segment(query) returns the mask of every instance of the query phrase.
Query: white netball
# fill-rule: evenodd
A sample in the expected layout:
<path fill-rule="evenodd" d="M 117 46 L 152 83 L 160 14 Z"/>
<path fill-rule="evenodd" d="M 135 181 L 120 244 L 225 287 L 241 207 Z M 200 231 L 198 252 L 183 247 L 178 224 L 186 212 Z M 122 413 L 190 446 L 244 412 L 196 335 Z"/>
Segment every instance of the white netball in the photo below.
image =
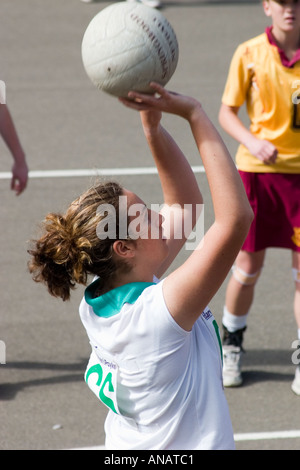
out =
<path fill-rule="evenodd" d="M 105 8 L 92 19 L 85 32 L 82 42 L 82 58 L 84 67 L 88 76 L 96 87 L 105 92 L 115 96 L 126 96 L 130 90 L 148 93 L 153 91 L 149 86 L 150 81 L 154 81 L 164 85 L 169 81 L 175 71 L 178 61 L 178 43 L 174 30 L 162 13 L 157 10 L 139 3 L 127 1 L 113 4 Z"/>

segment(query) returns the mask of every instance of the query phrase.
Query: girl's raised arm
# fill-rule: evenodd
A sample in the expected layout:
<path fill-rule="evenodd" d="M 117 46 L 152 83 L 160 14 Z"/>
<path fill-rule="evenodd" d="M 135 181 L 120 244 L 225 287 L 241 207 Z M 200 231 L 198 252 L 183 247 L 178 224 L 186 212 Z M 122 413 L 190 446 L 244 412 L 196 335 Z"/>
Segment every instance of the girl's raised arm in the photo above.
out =
<path fill-rule="evenodd" d="M 188 121 L 204 166 L 210 189 L 214 208 L 215 220 L 205 235 L 202 242 L 182 265 L 172 273 L 164 280 L 163 289 L 164 297 L 168 308 L 177 323 L 186 330 L 190 330 L 195 322 L 217 291 L 225 279 L 241 247 L 249 229 L 253 216 L 242 182 L 233 161 L 217 131 L 206 115 L 200 103 L 192 98 L 169 92 L 157 84 L 152 85 L 159 96 L 130 93 L 130 98 L 136 100 L 134 105 L 129 105 L 140 110 L 146 110 L 153 109 L 178 115 Z M 170 183 L 175 174 L 170 174 Z"/>

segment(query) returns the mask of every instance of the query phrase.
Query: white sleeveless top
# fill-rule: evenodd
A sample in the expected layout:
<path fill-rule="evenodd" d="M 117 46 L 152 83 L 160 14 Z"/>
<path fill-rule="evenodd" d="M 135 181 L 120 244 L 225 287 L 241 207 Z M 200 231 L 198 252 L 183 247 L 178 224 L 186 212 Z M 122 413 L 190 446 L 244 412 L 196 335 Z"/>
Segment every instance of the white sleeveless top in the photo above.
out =
<path fill-rule="evenodd" d="M 169 312 L 164 301 L 162 289 L 163 281 L 157 284 L 147 283 L 134 283 L 119 287 L 99 297 L 94 297 L 98 279 L 87 288 L 80 306 L 80 315 L 87 332 L 92 348 L 90 360 L 85 374 L 85 378 L 89 386 L 97 396 L 109 409 L 105 424 L 106 440 L 106 450 L 160 450 L 225 449 L 234 449 L 234 443 L 232 427 L 222 382 L 222 353 L 218 327 L 211 312 L 208 308 L 202 313 L 190 332 L 183 330 L 175 321 Z"/>

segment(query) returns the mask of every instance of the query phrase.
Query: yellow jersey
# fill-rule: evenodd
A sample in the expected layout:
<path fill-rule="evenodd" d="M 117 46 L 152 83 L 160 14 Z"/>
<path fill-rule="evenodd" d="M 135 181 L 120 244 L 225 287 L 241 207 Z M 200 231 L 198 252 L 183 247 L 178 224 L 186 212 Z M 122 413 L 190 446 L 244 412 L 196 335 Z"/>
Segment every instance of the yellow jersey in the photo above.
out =
<path fill-rule="evenodd" d="M 251 154 L 243 144 L 239 146 L 236 157 L 236 163 L 239 170 L 253 172 L 300 173 L 300 63 L 299 59 L 290 69 L 283 65 L 276 45 L 271 44 L 266 33 L 264 33 L 245 42 L 238 47 L 232 59 L 222 101 L 226 106 L 239 107 L 246 103 L 248 115 L 250 120 L 250 130 L 257 138 L 267 140 L 277 148 L 278 152 L 276 163 L 268 166 Z"/>

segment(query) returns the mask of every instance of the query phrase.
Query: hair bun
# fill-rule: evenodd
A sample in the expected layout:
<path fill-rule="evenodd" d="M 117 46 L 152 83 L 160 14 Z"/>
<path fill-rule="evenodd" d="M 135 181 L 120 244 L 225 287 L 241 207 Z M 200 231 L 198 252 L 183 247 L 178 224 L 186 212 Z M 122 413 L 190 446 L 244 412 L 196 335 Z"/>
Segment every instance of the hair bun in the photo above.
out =
<path fill-rule="evenodd" d="M 46 229 L 49 235 L 51 235 L 54 250 L 51 254 L 52 260 L 59 265 L 64 265 L 72 280 L 73 280 L 77 283 L 84 283 L 86 279 L 85 271 L 83 271 L 83 266 L 90 263 L 90 257 L 87 251 L 91 246 L 91 243 L 84 237 L 76 236 L 76 229 L 68 219 L 68 217 L 62 216 L 64 215 L 49 213 L 46 218 Z"/>
<path fill-rule="evenodd" d="M 106 182 L 91 188 L 78 198 L 72 202 L 64 215 L 57 213 L 49 213 L 42 224 L 42 234 L 38 240 L 31 240 L 33 248 L 27 251 L 31 256 L 28 266 L 34 281 L 44 283 L 52 295 L 67 300 L 70 296 L 70 291 L 78 284 L 87 284 L 88 275 L 95 275 L 107 279 L 116 272 L 117 266 L 113 256 L 112 244 L 113 240 L 109 239 L 101 240 L 97 235 L 97 227 L 99 220 L 98 208 L 100 204 L 111 204 L 118 210 L 119 198 L 123 193 L 123 189 L 119 184 L 112 182 Z"/>

